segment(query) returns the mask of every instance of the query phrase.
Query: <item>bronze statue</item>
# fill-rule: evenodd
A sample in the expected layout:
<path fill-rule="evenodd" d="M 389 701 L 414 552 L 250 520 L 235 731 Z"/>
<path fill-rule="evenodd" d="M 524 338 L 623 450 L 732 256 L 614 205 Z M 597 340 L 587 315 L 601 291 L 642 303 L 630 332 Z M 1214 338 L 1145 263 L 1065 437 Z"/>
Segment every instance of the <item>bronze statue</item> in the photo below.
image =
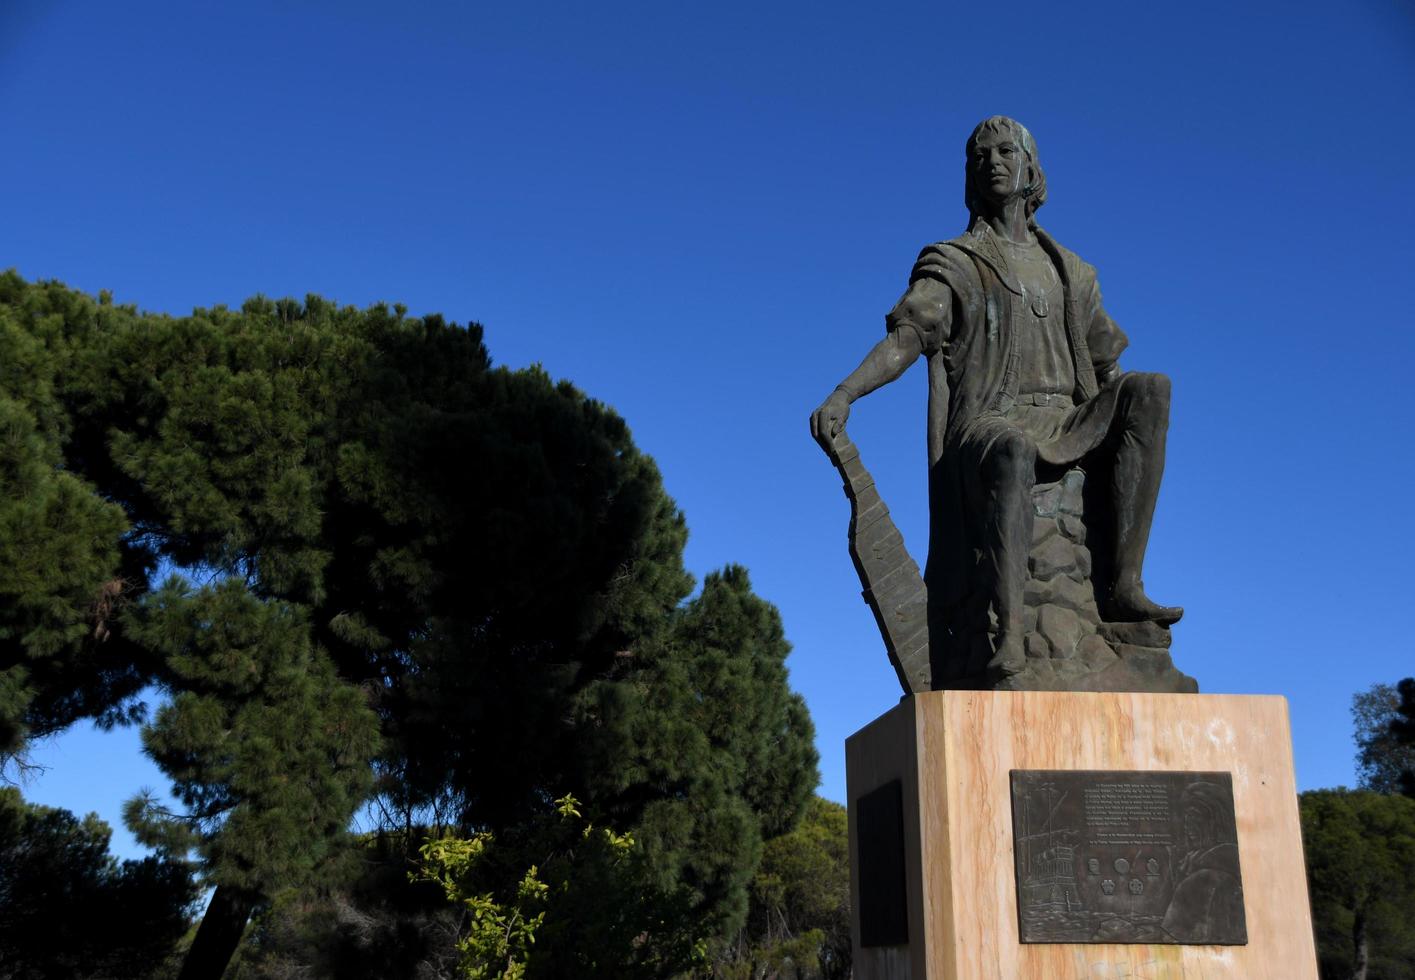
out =
<path fill-rule="evenodd" d="M 811 416 L 811 431 L 836 461 L 852 401 L 896 379 L 921 355 L 928 360 L 929 552 L 924 575 L 934 688 L 962 678 L 969 685 L 1000 686 L 1029 666 L 1024 598 L 1038 506 L 1032 496 L 1039 482 L 1060 480 L 1070 469 L 1084 470 L 1088 540 L 1098 618 L 1089 628 L 1106 638 L 1114 652 L 1143 632 L 1147 649 L 1168 647 L 1168 626 L 1179 620 L 1183 609 L 1157 604 L 1144 593 L 1142 567 L 1164 466 L 1170 397 L 1169 379 L 1159 374 L 1121 372 L 1117 362 L 1129 340 L 1102 308 L 1095 270 L 1040 229 L 1034 217 L 1047 198 L 1046 180 L 1031 133 L 1015 120 L 995 115 L 979 124 L 966 143 L 965 200 L 971 219 L 966 234 L 922 249 L 905 293 L 886 317 L 887 334 Z M 986 664 L 965 665 L 967 636 L 987 632 Z"/>

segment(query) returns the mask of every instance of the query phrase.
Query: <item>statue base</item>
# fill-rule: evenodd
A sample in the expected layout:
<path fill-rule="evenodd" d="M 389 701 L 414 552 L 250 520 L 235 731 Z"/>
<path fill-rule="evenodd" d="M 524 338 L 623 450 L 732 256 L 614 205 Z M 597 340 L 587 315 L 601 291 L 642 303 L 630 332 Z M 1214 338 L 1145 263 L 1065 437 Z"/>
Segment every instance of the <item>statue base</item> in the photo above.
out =
<path fill-rule="evenodd" d="M 953 690 L 911 696 L 846 741 L 855 976 L 861 980 L 1085 980 L 1092 978 L 1317 980 L 1316 956 L 1308 902 L 1285 698 L 1266 696 Z M 1227 831 L 1206 829 L 1187 791 L 1165 787 L 1229 785 Z M 1015 805 L 1019 785 L 1057 806 Z"/>

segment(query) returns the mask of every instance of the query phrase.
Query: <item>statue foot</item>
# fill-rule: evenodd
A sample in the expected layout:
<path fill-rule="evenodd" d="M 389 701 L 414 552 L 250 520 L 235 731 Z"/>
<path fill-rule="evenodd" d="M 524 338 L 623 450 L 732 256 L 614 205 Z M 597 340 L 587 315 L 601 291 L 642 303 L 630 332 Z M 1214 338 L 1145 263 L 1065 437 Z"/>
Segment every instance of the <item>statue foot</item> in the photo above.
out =
<path fill-rule="evenodd" d="M 994 654 L 986 666 L 986 674 L 989 680 L 996 683 L 1020 673 L 1026 668 L 1026 659 L 1021 633 L 999 633 Z"/>
<path fill-rule="evenodd" d="M 1153 622 L 1166 627 L 1178 622 L 1182 617 L 1184 611 L 1182 607 L 1163 606 L 1154 602 L 1145 595 L 1142 584 L 1137 583 L 1134 587 L 1117 587 L 1113 592 L 1107 609 L 1108 617 L 1112 622 Z"/>

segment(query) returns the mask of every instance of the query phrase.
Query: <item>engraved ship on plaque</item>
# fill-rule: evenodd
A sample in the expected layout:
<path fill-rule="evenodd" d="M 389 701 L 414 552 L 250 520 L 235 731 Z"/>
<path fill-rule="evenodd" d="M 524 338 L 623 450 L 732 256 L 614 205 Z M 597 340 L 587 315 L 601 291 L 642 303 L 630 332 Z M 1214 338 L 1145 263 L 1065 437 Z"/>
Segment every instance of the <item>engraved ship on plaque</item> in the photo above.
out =
<path fill-rule="evenodd" d="M 1024 869 L 1019 889 L 1020 905 L 1032 914 L 1043 916 L 1055 912 L 1069 912 L 1082 906 L 1077 884 L 1075 848 L 1063 842 L 1075 836 L 1066 831 L 1058 832 L 1054 824 L 1054 816 L 1064 797 L 1050 783 L 1040 787 L 1040 808 L 1045 814 L 1038 828 L 1033 827 L 1033 807 L 1024 805 L 1022 817 L 1022 833 L 1016 840 L 1021 865 Z"/>

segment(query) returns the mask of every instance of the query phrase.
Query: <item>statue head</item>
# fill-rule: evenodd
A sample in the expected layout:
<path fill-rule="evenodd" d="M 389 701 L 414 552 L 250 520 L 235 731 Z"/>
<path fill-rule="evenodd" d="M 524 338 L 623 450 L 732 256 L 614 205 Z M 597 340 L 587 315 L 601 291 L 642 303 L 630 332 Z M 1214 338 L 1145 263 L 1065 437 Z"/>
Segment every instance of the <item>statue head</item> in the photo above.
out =
<path fill-rule="evenodd" d="M 1039 161 L 1035 141 L 1024 125 L 1008 117 L 992 116 L 977 125 L 968 139 L 966 146 L 965 179 L 965 204 L 974 220 L 982 214 L 994 192 L 987 186 L 989 162 L 984 151 L 994 146 L 1004 145 L 1019 154 L 1020 182 L 1015 190 L 1024 197 L 1027 220 L 1032 223 L 1035 212 L 1046 200 L 1046 178 Z"/>

